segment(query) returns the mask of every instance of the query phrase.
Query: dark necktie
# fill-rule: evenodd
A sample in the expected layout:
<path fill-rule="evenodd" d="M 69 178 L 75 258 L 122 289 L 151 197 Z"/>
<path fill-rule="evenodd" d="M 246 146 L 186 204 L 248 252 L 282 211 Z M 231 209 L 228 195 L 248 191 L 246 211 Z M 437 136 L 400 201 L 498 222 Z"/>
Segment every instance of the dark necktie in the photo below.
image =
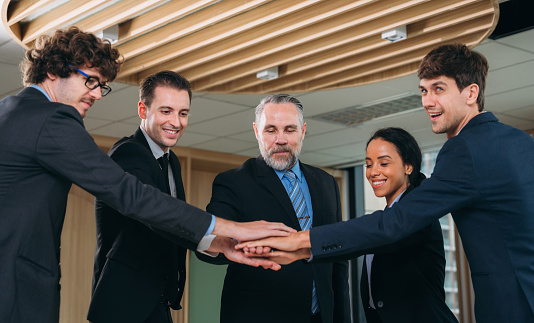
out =
<path fill-rule="evenodd" d="M 169 166 L 169 160 L 168 153 L 165 153 L 163 156 L 158 159 L 158 161 L 161 167 L 163 175 L 164 175 L 167 192 L 168 194 L 172 193 L 170 192 L 169 175 L 169 170 L 168 172 Z"/>

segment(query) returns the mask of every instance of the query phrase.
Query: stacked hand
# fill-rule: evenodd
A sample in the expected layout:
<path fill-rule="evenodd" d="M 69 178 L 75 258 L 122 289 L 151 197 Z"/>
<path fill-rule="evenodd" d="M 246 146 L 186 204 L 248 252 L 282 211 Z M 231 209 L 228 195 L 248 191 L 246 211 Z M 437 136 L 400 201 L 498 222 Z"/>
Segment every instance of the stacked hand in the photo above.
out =
<path fill-rule="evenodd" d="M 294 232 L 287 236 L 277 237 L 270 237 L 258 240 L 239 243 L 234 247 L 237 249 L 242 249 L 244 254 L 253 258 L 265 258 L 280 265 L 289 264 L 297 260 L 311 258 L 309 235 L 309 231 L 302 231 L 300 232 Z"/>
<path fill-rule="evenodd" d="M 217 218 L 215 227 L 212 233 L 217 236 L 213 241 L 208 251 L 215 252 L 222 252 L 229 260 L 240 263 L 256 267 L 261 266 L 266 269 L 279 270 L 282 264 L 288 264 L 300 259 L 310 258 L 311 254 L 310 250 L 309 231 L 303 231 L 299 232 L 281 223 L 274 223 L 263 221 L 259 221 L 244 223 L 239 223 L 226 220 L 221 218 Z M 238 244 L 236 240 L 242 242 Z"/>

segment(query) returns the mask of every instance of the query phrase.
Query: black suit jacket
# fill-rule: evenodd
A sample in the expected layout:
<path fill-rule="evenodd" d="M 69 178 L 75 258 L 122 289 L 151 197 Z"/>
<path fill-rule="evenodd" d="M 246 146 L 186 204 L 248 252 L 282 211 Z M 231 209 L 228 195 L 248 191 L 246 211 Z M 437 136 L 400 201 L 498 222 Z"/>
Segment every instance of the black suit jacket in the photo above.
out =
<path fill-rule="evenodd" d="M 310 322 L 312 293 L 312 280 L 315 280 L 323 323 L 342 322 L 350 322 L 350 312 L 348 290 L 348 265 L 346 261 L 338 261 L 333 263 L 324 263 L 311 265 L 305 262 L 296 262 L 277 271 L 268 270 L 232 263 L 228 267 L 222 294 L 221 309 L 221 322 L 236 323 L 287 322 Z M 273 169 L 267 166 L 262 157 L 250 159 L 237 169 L 227 171 L 218 175 L 214 181 L 212 197 L 207 209 L 215 214 L 240 222 L 262 220 L 274 222 L 281 222 L 295 229 L 300 230 L 294 209 L 283 185 Z M 341 221 L 342 217 L 338 187 L 333 177 L 321 170 L 301 163 L 300 167 L 307 181 L 311 197 L 313 210 L 313 227 Z"/>
<path fill-rule="evenodd" d="M 101 200 L 97 199 L 95 205 L 97 236 L 93 282 L 93 294 L 88 315 L 90 321 L 99 323 L 108 322 L 142 322 L 153 310 L 163 295 L 174 309 L 179 309 L 186 277 L 185 266 L 186 249 L 154 232 L 151 228 L 137 221 L 123 216 Z M 165 179 L 158 162 L 154 157 L 147 140 L 139 128 L 132 136 L 120 139 L 110 150 L 108 155 L 126 171 L 140 179 L 143 183 L 151 185 L 167 193 Z M 175 154 L 170 150 L 169 159 L 176 185 L 177 199 L 186 200 L 182 182 L 180 164 Z"/>
<path fill-rule="evenodd" d="M 144 185 L 132 175 L 127 174 L 100 149 L 85 129 L 81 115 L 72 106 L 51 102 L 38 90 L 30 87 L 23 90 L 17 95 L 0 100 L 0 194 L 0 323 L 39 323 L 59 322 L 60 239 L 69 188 L 74 183 L 107 203 L 126 216 L 134 218 L 154 227 L 165 230 L 176 236 L 176 241 L 189 248 L 194 250 L 210 225 L 211 216 L 207 213 L 165 194 L 149 185 Z"/>
<path fill-rule="evenodd" d="M 364 261 L 360 286 L 362 302 L 366 316 L 367 323 L 380 323 L 384 322 L 399 323 L 447 323 L 458 322 L 456 318 L 445 303 L 444 279 L 445 275 L 445 260 L 442 231 L 439 221 L 437 220 L 426 227 L 395 243 L 374 249 L 367 252 L 374 254 L 371 270 L 371 291 L 376 311 L 369 306 L 369 284 L 366 257 Z M 410 186 L 401 197 L 401 200 L 414 188 Z"/>
<path fill-rule="evenodd" d="M 475 295 L 475 315 L 477 322 L 534 322 L 534 138 L 522 131 L 498 122 L 497 118 L 489 111 L 473 117 L 458 135 L 447 140 L 438 154 L 433 174 L 403 199 L 388 209 L 332 226 L 312 228 L 310 232 L 312 251 L 316 262 L 356 256 L 371 248 L 398 240 L 413 232 L 417 231 L 450 212 L 455 220 L 469 264 Z"/>

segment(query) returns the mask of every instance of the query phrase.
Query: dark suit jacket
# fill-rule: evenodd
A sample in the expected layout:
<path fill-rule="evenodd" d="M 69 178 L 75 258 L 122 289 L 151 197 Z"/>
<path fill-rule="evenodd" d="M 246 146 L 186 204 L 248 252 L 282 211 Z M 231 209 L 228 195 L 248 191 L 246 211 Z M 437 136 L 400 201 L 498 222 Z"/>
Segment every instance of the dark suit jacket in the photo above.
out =
<path fill-rule="evenodd" d="M 38 89 L 26 88 L 17 95 L 0 100 L 0 194 L 0 322 L 5 323 L 59 322 L 60 239 L 69 188 L 74 183 L 112 206 L 122 214 L 140 220 L 153 227 L 169 231 L 187 248 L 195 249 L 210 224 L 211 216 L 205 212 L 167 195 L 148 185 L 144 185 L 133 176 L 126 173 L 99 148 L 85 129 L 81 116 L 72 106 L 51 102 Z"/>
<path fill-rule="evenodd" d="M 101 323 L 106 322 L 143 322 L 153 310 L 163 295 L 174 309 L 179 309 L 186 277 L 185 266 L 186 249 L 166 239 L 138 221 L 125 217 L 99 199 L 97 199 L 95 205 L 97 236 L 93 282 L 93 294 L 88 315 L 89 321 Z M 139 128 L 133 136 L 121 138 L 107 154 L 127 172 L 137 177 L 144 183 L 155 187 L 168 194 L 165 179 L 158 162 L 154 157 L 147 140 Z M 175 154 L 171 150 L 168 156 L 176 185 L 177 199 L 186 200 L 182 182 L 180 164 Z"/>
<path fill-rule="evenodd" d="M 433 174 L 410 194 L 390 208 L 340 224 L 314 228 L 310 232 L 312 251 L 315 261 L 352 257 L 365 253 L 365 249 L 396 241 L 424 227 L 447 213 L 452 213 L 461 238 L 470 267 L 475 295 L 475 315 L 478 322 L 534 322 L 534 138 L 515 128 L 499 123 L 492 113 L 487 112 L 478 115 L 468 122 L 458 135 L 448 140 L 439 152 Z"/>
<path fill-rule="evenodd" d="M 444 279 L 445 275 L 445 258 L 442 231 L 439 221 L 435 220 L 428 226 L 395 243 L 368 251 L 374 254 L 371 270 L 371 289 L 375 310 L 369 306 L 369 288 L 367 267 L 365 257 L 364 261 L 360 286 L 362 302 L 366 316 L 367 323 L 380 323 L 384 322 L 399 323 L 425 323 L 430 322 L 437 323 L 458 322 L 456 318 L 445 303 Z M 410 185 L 401 197 L 401 201 L 414 188 Z"/>
<path fill-rule="evenodd" d="M 233 263 L 229 265 L 224 283 L 221 305 L 221 322 L 235 323 L 288 322 L 309 322 L 311 313 L 312 287 L 312 280 L 315 280 L 323 323 L 342 322 L 350 322 L 350 312 L 348 290 L 348 265 L 346 261 L 338 261 L 334 263 L 326 263 L 311 265 L 304 262 L 298 262 L 285 266 L 278 272 Z M 281 222 L 295 229 L 300 230 L 294 209 L 283 185 L 273 169 L 266 165 L 262 157 L 250 159 L 238 168 L 220 174 L 214 179 L 212 197 L 207 209 L 215 214 L 240 222 L 263 220 L 274 222 Z M 342 217 L 338 188 L 334 178 L 321 170 L 301 163 L 300 167 L 307 181 L 311 197 L 313 210 L 313 227 L 341 221 Z"/>

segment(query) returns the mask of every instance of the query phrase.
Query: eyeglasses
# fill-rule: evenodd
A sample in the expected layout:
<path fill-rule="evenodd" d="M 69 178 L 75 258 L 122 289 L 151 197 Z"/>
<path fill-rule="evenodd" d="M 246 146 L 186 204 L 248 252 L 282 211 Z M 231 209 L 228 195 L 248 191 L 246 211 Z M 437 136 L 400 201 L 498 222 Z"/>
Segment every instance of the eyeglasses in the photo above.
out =
<path fill-rule="evenodd" d="M 99 81 L 96 77 L 90 76 L 85 73 L 84 72 L 77 68 L 77 71 L 81 74 L 87 78 L 85 82 L 85 85 L 88 89 L 93 90 L 97 88 L 98 86 L 99 88 L 100 86 L 102 98 L 103 97 L 110 93 L 112 89 L 109 86 L 105 84 L 100 83 Z"/>

